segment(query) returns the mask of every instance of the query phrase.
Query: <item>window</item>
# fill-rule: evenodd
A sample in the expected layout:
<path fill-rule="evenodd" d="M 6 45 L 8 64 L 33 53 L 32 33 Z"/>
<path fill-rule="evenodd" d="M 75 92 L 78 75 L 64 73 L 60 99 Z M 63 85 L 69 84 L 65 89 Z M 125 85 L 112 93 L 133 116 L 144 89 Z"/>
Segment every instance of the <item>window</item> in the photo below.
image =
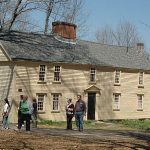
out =
<path fill-rule="evenodd" d="M 139 85 L 143 85 L 143 74 L 145 73 L 141 72 L 139 74 Z"/>
<path fill-rule="evenodd" d="M 143 95 L 141 94 L 136 95 L 138 96 L 138 99 L 137 104 L 138 102 L 137 106 L 138 108 L 136 109 L 141 110 L 143 109 Z"/>
<path fill-rule="evenodd" d="M 40 65 L 39 72 L 39 81 L 44 81 L 45 79 L 45 65 Z"/>
<path fill-rule="evenodd" d="M 118 84 L 120 83 L 120 76 L 121 72 L 119 71 L 115 71 L 115 83 Z"/>
<path fill-rule="evenodd" d="M 55 66 L 54 73 L 54 81 L 60 81 L 60 66 Z"/>
<path fill-rule="evenodd" d="M 120 108 L 120 93 L 114 93 L 113 96 L 113 110 L 119 110 Z"/>
<path fill-rule="evenodd" d="M 60 94 L 53 94 L 53 109 L 54 111 L 58 111 L 59 109 L 59 102 Z"/>
<path fill-rule="evenodd" d="M 38 94 L 37 97 L 37 110 L 40 111 L 44 111 L 44 96 L 46 95 L 42 94 Z"/>
<path fill-rule="evenodd" d="M 90 73 L 90 80 L 91 82 L 95 82 L 96 80 L 96 72 L 95 68 L 91 68 Z"/>

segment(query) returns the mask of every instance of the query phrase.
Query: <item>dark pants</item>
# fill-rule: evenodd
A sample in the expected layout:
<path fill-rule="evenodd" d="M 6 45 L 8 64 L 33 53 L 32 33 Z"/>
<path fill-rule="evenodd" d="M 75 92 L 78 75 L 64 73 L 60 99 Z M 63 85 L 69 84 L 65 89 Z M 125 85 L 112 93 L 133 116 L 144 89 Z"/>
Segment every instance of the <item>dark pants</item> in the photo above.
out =
<path fill-rule="evenodd" d="M 26 121 L 26 131 L 30 131 L 30 123 L 31 115 L 29 114 L 21 114 L 20 116 L 20 120 L 18 125 L 18 129 L 21 129 L 22 125 L 23 122 Z"/>
<path fill-rule="evenodd" d="M 22 111 L 18 110 L 18 127 L 20 123 L 21 124 L 24 124 L 24 120 L 21 119 L 21 112 Z M 22 122 L 21 123 L 21 121 L 22 121 Z"/>
<path fill-rule="evenodd" d="M 67 128 L 68 130 L 72 130 L 72 122 L 73 114 L 67 114 Z"/>

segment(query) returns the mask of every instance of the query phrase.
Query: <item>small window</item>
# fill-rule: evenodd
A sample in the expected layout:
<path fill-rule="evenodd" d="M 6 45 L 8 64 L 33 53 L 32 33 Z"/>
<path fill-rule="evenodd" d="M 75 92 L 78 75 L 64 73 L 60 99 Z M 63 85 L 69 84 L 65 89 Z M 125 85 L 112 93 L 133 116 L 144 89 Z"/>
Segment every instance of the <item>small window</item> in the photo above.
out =
<path fill-rule="evenodd" d="M 54 73 L 54 81 L 60 81 L 60 66 L 55 66 Z"/>
<path fill-rule="evenodd" d="M 44 81 L 45 79 L 45 65 L 40 65 L 39 72 L 39 81 Z"/>
<path fill-rule="evenodd" d="M 119 110 L 120 108 L 120 93 L 114 93 L 113 96 L 113 110 Z"/>
<path fill-rule="evenodd" d="M 119 71 L 115 71 L 115 82 L 116 84 L 120 84 L 120 78 L 121 72 Z"/>
<path fill-rule="evenodd" d="M 143 85 L 143 77 L 144 73 L 142 72 L 140 72 L 139 75 L 139 85 Z"/>
<path fill-rule="evenodd" d="M 60 98 L 60 94 L 55 94 L 51 95 L 53 96 L 53 111 L 58 111 L 59 109 L 59 104 Z"/>
<path fill-rule="evenodd" d="M 37 110 L 40 111 L 44 111 L 44 96 L 46 95 L 42 94 L 38 94 L 37 97 Z"/>
<path fill-rule="evenodd" d="M 137 95 L 138 99 L 137 104 L 137 108 L 138 110 L 142 110 L 143 108 L 143 95 L 141 94 L 139 94 Z"/>
<path fill-rule="evenodd" d="M 91 68 L 90 73 L 90 80 L 91 82 L 95 82 L 96 80 L 96 69 L 95 68 Z"/>

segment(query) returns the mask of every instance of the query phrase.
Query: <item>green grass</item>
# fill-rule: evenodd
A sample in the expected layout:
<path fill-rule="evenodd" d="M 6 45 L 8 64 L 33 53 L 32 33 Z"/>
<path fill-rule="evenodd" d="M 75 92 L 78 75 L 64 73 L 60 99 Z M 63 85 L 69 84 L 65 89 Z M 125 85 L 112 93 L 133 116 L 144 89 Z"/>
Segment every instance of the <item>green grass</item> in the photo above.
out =
<path fill-rule="evenodd" d="M 96 121 L 84 121 L 84 128 L 87 129 L 105 129 L 103 128 L 107 129 L 108 123 L 114 123 L 112 124 L 122 125 L 126 127 L 132 128 L 136 130 L 139 130 L 150 131 L 150 120 L 114 120 L 112 121 L 107 121 L 100 123 L 96 123 Z M 38 125 L 44 125 L 48 127 L 55 128 L 66 128 L 66 121 L 58 121 L 46 120 L 42 120 L 38 122 Z M 73 123 L 73 128 L 77 128 L 76 127 L 75 121 L 71 122 Z M 111 129 L 111 128 L 112 127 L 108 128 Z"/>
<path fill-rule="evenodd" d="M 111 121 L 114 123 L 121 124 L 131 128 L 143 130 L 147 131 L 148 129 L 150 132 L 150 120 L 122 120 L 118 121 Z"/>
<path fill-rule="evenodd" d="M 38 125 L 43 125 L 51 127 L 55 127 L 64 128 L 66 127 L 66 121 L 59 121 L 45 120 L 40 120 L 38 123 Z M 84 121 L 84 128 L 93 128 L 91 129 L 96 128 L 95 123 L 94 122 L 96 121 Z M 74 120 L 73 122 L 72 120 L 73 128 L 76 128 L 76 124 Z"/>

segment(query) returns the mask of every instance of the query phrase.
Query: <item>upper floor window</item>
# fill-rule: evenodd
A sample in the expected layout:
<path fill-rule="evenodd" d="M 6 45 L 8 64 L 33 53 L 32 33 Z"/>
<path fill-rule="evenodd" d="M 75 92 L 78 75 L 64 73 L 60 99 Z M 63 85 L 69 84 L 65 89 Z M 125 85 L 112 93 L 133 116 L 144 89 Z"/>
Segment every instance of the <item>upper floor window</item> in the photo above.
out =
<path fill-rule="evenodd" d="M 120 79 L 121 73 L 120 71 L 115 71 L 115 83 L 118 84 L 120 83 Z"/>
<path fill-rule="evenodd" d="M 37 97 L 37 110 L 40 111 L 44 111 L 44 99 L 45 95 L 43 94 L 38 94 Z"/>
<path fill-rule="evenodd" d="M 113 96 L 113 110 L 119 110 L 120 108 L 120 93 L 114 93 Z"/>
<path fill-rule="evenodd" d="M 137 97 L 138 97 L 137 104 L 137 109 L 139 110 L 143 109 L 143 94 L 138 94 Z"/>
<path fill-rule="evenodd" d="M 46 69 L 45 65 L 40 65 L 39 70 L 39 81 L 44 81 L 45 79 L 45 75 Z"/>
<path fill-rule="evenodd" d="M 90 73 L 90 80 L 91 82 L 95 82 L 96 80 L 96 69 L 95 68 L 91 68 Z"/>
<path fill-rule="evenodd" d="M 55 66 L 54 71 L 54 81 L 60 81 L 60 73 L 61 69 L 60 66 Z"/>
<path fill-rule="evenodd" d="M 143 83 L 143 78 L 144 74 L 145 73 L 141 72 L 139 74 L 139 85 L 143 85 L 144 81 Z"/>
<path fill-rule="evenodd" d="M 54 111 L 58 111 L 59 109 L 59 104 L 60 98 L 60 94 L 53 94 L 53 103 L 52 101 L 53 105 L 53 109 Z"/>

